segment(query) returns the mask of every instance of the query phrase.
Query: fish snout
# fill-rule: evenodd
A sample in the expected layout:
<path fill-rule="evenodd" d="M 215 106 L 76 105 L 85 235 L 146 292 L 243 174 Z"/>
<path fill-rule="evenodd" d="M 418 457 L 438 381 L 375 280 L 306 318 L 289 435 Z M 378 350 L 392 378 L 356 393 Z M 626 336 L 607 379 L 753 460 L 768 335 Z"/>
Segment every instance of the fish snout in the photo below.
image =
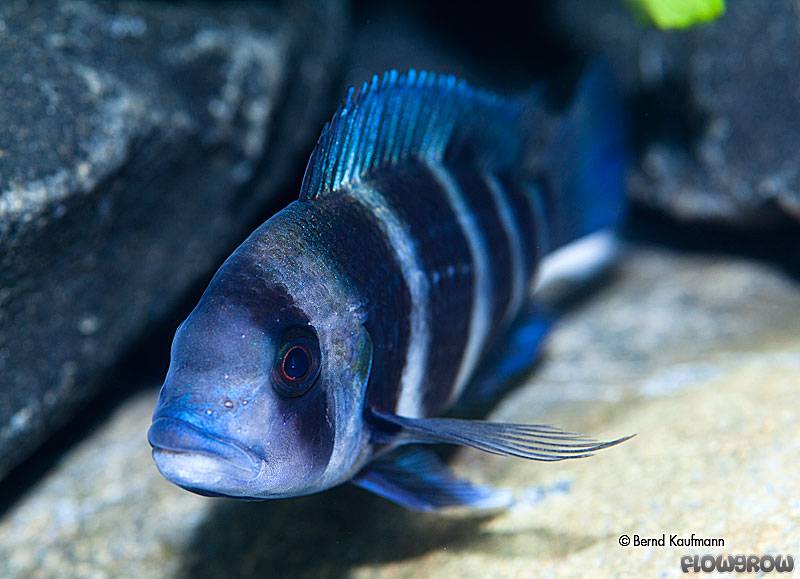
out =
<path fill-rule="evenodd" d="M 184 420 L 173 417 L 160 417 L 156 416 L 148 432 L 147 439 L 153 450 L 153 457 L 159 470 L 168 479 L 181 486 L 201 490 L 205 489 L 210 491 L 222 480 L 250 480 L 258 476 L 264 462 L 251 451 L 233 441 L 211 434 Z"/>

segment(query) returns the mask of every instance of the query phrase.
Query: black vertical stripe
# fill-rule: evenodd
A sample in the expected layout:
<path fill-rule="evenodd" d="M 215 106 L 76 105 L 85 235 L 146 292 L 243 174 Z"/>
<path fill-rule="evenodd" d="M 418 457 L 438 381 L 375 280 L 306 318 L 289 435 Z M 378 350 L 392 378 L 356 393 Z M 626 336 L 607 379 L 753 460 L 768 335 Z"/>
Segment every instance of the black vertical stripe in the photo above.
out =
<path fill-rule="evenodd" d="M 398 400 L 401 377 L 409 344 L 411 298 L 395 254 L 376 216 L 352 197 L 342 194 L 302 203 L 307 206 L 306 217 L 311 223 L 318 236 L 316 240 L 325 249 L 335 268 L 343 274 L 342 282 L 352 284 L 352 288 L 361 299 L 366 316 L 365 325 L 373 344 L 373 362 L 368 393 L 368 402 L 372 407 L 385 411 L 394 412 Z"/>
<path fill-rule="evenodd" d="M 449 169 L 457 183 L 466 202 L 474 216 L 479 235 L 483 238 L 490 266 L 491 294 L 491 319 L 489 331 L 489 340 L 499 331 L 512 293 L 514 273 L 509 238 L 505 230 L 492 194 L 482 174 L 473 163 L 455 163 Z"/>
<path fill-rule="evenodd" d="M 569 232 L 563 231 L 563 224 L 570 222 L 563 214 L 566 208 L 563 203 L 558 201 L 558 191 L 550 184 L 550 180 L 542 177 L 533 179 L 529 179 L 522 183 L 521 187 L 527 196 L 534 210 L 537 229 L 537 238 L 539 242 L 539 260 L 543 259 L 545 255 L 558 248 L 560 244 L 556 242 Z"/>
<path fill-rule="evenodd" d="M 525 297 L 537 268 L 537 265 L 543 254 L 544 249 L 539 242 L 539 233 L 541 225 L 535 218 L 536 210 L 534 203 L 526 187 L 515 181 L 499 177 L 497 181 L 511 208 L 520 236 L 522 247 L 524 269 L 523 274 L 526 290 Z"/>
<path fill-rule="evenodd" d="M 431 336 L 427 370 L 422 386 L 423 410 L 428 414 L 436 414 L 443 410 L 450 397 L 469 335 L 474 287 L 474 275 L 472 259 L 464 233 L 441 185 L 424 164 L 412 161 L 404 165 L 403 170 L 387 171 L 371 180 L 368 185 L 378 190 L 405 223 L 418 247 L 423 269 L 430 282 L 431 290 L 428 304 Z"/>

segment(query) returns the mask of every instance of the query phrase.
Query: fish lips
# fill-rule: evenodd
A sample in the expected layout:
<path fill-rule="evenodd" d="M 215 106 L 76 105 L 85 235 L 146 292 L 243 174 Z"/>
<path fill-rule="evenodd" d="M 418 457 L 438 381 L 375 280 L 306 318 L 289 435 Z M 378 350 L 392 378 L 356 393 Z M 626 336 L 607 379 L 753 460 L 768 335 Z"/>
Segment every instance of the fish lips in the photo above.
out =
<path fill-rule="evenodd" d="M 160 417 L 156 416 L 148 432 L 148 441 L 153 449 L 153 457 L 159 471 L 166 478 L 177 485 L 196 493 L 207 495 L 241 496 L 246 495 L 252 481 L 259 478 L 264 469 L 265 461 L 251 451 L 236 443 L 211 434 L 184 420 L 173 417 Z"/>

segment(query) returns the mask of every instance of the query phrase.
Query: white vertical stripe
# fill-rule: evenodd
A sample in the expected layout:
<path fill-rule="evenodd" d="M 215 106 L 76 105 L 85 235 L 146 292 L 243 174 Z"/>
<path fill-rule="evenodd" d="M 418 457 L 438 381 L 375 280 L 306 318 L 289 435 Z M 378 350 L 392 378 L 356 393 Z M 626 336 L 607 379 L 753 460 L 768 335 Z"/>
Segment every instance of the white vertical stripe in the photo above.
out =
<path fill-rule="evenodd" d="M 507 324 L 518 312 L 524 300 L 527 283 L 524 272 L 524 265 L 523 246 L 517 222 L 508 201 L 503 187 L 494 175 L 487 173 L 483 177 L 492 195 L 501 223 L 509 242 L 510 255 L 512 268 L 512 288 L 510 300 L 502 321 Z"/>
<path fill-rule="evenodd" d="M 446 169 L 437 163 L 430 163 L 429 168 L 442 187 L 456 215 L 457 219 L 466 238 L 472 260 L 473 272 L 475 280 L 468 338 L 449 401 L 455 401 L 461 394 L 467 382 L 473 374 L 481 355 L 490 330 L 491 318 L 491 275 L 489 256 L 485 239 L 478 227 L 477 222 L 461 193 L 459 186 Z"/>
<path fill-rule="evenodd" d="M 430 283 L 424 271 L 417 247 L 406 225 L 378 191 L 360 183 L 354 191 L 353 197 L 375 215 L 381 228 L 395 253 L 403 277 L 410 294 L 411 305 L 410 320 L 410 329 L 405 363 L 402 373 L 398 402 L 396 413 L 402 416 L 413 417 L 422 417 L 423 378 L 427 370 L 430 343 L 429 308 Z"/>

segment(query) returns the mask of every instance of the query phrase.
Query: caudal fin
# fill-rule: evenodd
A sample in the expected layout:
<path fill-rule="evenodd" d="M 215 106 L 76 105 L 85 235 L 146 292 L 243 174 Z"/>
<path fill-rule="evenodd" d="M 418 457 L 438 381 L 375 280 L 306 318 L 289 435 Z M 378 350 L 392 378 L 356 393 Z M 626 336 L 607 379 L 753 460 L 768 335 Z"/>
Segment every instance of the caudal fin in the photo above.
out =
<path fill-rule="evenodd" d="M 552 212 L 551 249 L 555 249 L 581 237 L 618 224 L 624 216 L 625 206 L 624 177 L 627 152 L 625 134 L 625 124 L 620 99 L 615 89 L 611 73 L 606 65 L 598 63 L 591 67 L 579 83 L 574 100 L 556 131 L 546 158 L 545 186 Z"/>

